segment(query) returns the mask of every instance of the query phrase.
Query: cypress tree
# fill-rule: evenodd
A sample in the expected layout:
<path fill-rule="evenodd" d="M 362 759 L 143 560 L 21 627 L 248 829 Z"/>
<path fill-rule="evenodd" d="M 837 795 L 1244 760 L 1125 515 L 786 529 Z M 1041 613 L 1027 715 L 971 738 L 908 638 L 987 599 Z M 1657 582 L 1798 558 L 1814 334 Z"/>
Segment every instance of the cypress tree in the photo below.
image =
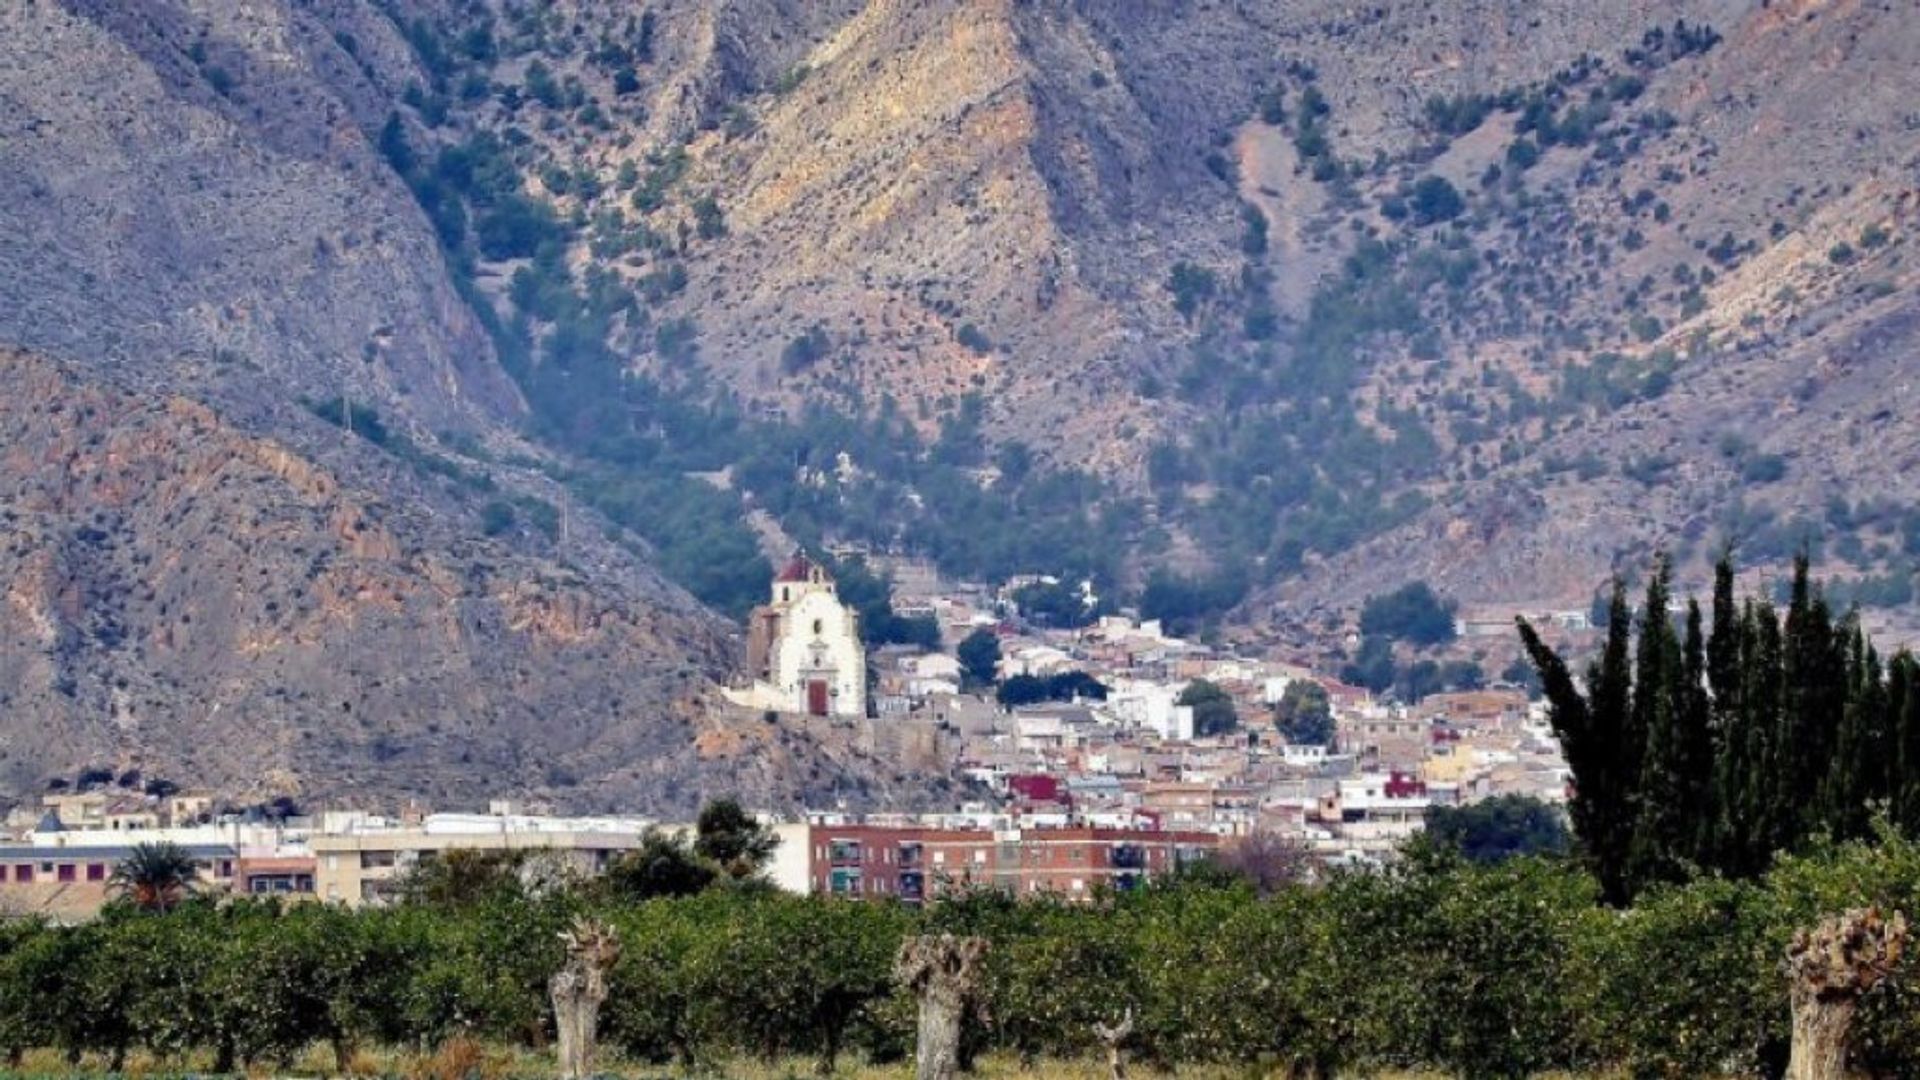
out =
<path fill-rule="evenodd" d="M 1736 877 L 1757 876 L 1819 829 L 1844 838 L 1868 834 L 1875 806 L 1889 805 L 1895 824 L 1920 837 L 1920 662 L 1904 651 L 1884 665 L 1852 614 L 1837 621 L 1799 558 L 1785 617 L 1764 599 L 1735 605 L 1732 561 L 1723 557 L 1716 571 L 1710 636 L 1699 603 L 1688 601 L 1684 634 L 1677 635 L 1667 613 L 1672 571 L 1664 557 L 1656 565 L 1635 639 L 1622 582 L 1614 581 L 1606 643 L 1587 669 L 1584 695 L 1564 662 L 1521 620 L 1522 639 L 1540 674 L 1573 778 L 1572 816 L 1583 850 L 1609 903 L 1626 903 L 1645 885 L 1703 868 Z"/>
<path fill-rule="evenodd" d="M 1687 860 L 1698 867 L 1712 867 L 1716 814 L 1714 778 L 1715 740 L 1706 668 L 1707 664 L 1702 612 L 1697 601 L 1690 599 L 1682 648 L 1680 678 L 1674 709 L 1678 734 L 1675 744 L 1680 763 L 1676 771 L 1682 780 L 1681 813 L 1685 828 L 1681 840 Z"/>
<path fill-rule="evenodd" d="M 1783 645 L 1782 698 L 1775 749 L 1774 804 L 1770 811 L 1783 817 L 1789 838 L 1807 834 L 1824 823 L 1826 804 L 1822 796 L 1829 774 L 1845 690 L 1844 665 L 1825 598 L 1810 586 L 1808 556 L 1804 552 L 1796 557 Z"/>
<path fill-rule="evenodd" d="M 1747 759 L 1749 737 L 1745 724 L 1747 713 L 1742 703 L 1743 666 L 1750 648 L 1746 632 L 1749 624 L 1736 604 L 1734 593 L 1734 571 L 1730 553 L 1723 552 L 1715 567 L 1712 634 L 1706 648 L 1707 678 L 1711 688 L 1713 780 L 1711 843 L 1702 863 L 1721 867 L 1738 860 L 1743 833 L 1735 828 L 1734 816 L 1738 813 L 1752 771 Z"/>
<path fill-rule="evenodd" d="M 1692 855 L 1691 837 L 1695 823 L 1688 818 L 1689 788 L 1708 779 L 1705 772 L 1687 773 L 1690 737 L 1683 731 L 1684 694 L 1681 649 L 1674 636 L 1668 610 L 1671 570 L 1664 556 L 1657 562 L 1647 588 L 1635 655 L 1631 713 L 1631 726 L 1644 740 L 1644 753 L 1632 782 L 1630 800 L 1636 812 L 1629 854 L 1629 877 L 1634 891 L 1653 881 L 1679 879 Z"/>
<path fill-rule="evenodd" d="M 1879 658 L 1854 619 L 1849 618 L 1848 650 L 1849 679 L 1824 799 L 1826 823 L 1837 838 L 1853 838 L 1868 835 L 1874 806 L 1885 802 L 1889 795 L 1886 756 L 1891 746 L 1885 714 L 1886 698 Z"/>
<path fill-rule="evenodd" d="M 1895 748 L 1896 773 L 1890 784 L 1893 820 L 1909 837 L 1920 837 L 1920 664 L 1912 654 L 1903 650 L 1889 664 L 1886 708 Z"/>
<path fill-rule="evenodd" d="M 1559 739 L 1572 776 L 1573 790 L 1569 809 L 1577 838 L 1608 903 L 1624 904 L 1633 897 L 1627 857 L 1636 817 L 1632 796 L 1642 758 L 1642 745 L 1631 729 L 1629 651 L 1631 624 L 1624 583 L 1617 578 L 1613 584 L 1606 644 L 1600 657 L 1589 666 L 1586 680 L 1589 692 L 1583 696 L 1564 661 L 1546 645 L 1525 618 L 1516 620 L 1523 644 L 1539 672 L 1549 707 L 1549 720 Z"/>
<path fill-rule="evenodd" d="M 1645 754 L 1645 728 L 1637 723 L 1633 707 L 1630 650 L 1632 618 L 1624 581 L 1615 578 L 1610 599 L 1608 637 L 1600 658 L 1589 668 L 1590 721 L 1601 748 L 1599 767 L 1593 780 L 1596 801 L 1602 807 L 1595 836 L 1590 842 L 1604 894 L 1612 901 L 1623 904 L 1631 900 L 1633 889 L 1629 865 L 1629 852 L 1638 817 L 1637 790 Z"/>
<path fill-rule="evenodd" d="M 1749 646 L 1743 662 L 1742 702 L 1748 776 L 1735 800 L 1731 827 L 1742 839 L 1734 873 L 1742 877 L 1764 872 L 1776 851 L 1785 847 L 1792 823 L 1777 811 L 1781 752 L 1779 747 L 1783 648 L 1779 618 L 1771 603 L 1748 603 L 1746 636 Z"/>

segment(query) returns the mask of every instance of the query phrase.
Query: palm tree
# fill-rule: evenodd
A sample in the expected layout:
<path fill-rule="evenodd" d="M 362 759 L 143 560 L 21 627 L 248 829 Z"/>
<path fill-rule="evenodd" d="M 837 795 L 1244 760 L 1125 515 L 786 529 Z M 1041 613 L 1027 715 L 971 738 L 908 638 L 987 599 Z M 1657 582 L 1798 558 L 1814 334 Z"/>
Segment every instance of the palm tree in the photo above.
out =
<path fill-rule="evenodd" d="M 108 882 L 109 889 L 117 895 L 128 898 L 142 910 L 165 912 L 179 901 L 199 891 L 198 866 L 185 849 L 170 841 L 138 843 L 116 866 Z"/>

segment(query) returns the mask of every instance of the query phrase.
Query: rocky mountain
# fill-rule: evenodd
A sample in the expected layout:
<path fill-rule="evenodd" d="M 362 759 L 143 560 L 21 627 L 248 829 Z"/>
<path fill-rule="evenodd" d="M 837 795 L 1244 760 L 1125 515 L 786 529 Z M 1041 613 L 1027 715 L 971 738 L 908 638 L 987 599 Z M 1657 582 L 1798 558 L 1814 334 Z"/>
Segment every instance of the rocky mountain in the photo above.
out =
<path fill-rule="evenodd" d="M 34 3 L 0 10 L 0 124 L 0 339 L 7 395 L 0 407 L 0 513 L 6 523 L 0 638 L 0 794 L 18 797 L 83 768 L 129 769 L 234 793 L 352 802 L 415 794 L 469 805 L 488 795 L 523 792 L 570 806 L 685 811 L 721 791 L 788 806 L 819 798 L 905 799 L 887 769 L 834 733 L 779 729 L 726 710 L 716 689 L 737 667 L 735 629 L 657 574 L 646 542 L 571 502 L 556 479 L 567 466 L 519 436 L 523 402 L 414 196 L 377 153 L 371 137 L 420 64 L 396 25 L 370 5 Z"/>
<path fill-rule="evenodd" d="M 18 623 L 14 661 L 40 673 L 33 701 L 85 722 L 11 766 L 20 784 L 44 761 L 104 751 L 120 699 L 185 716 L 271 692 L 355 705 L 353 726 L 326 743 L 317 708 L 280 707 L 275 737 L 320 748 L 429 745 L 592 778 L 577 758 L 603 730 L 674 763 L 695 743 L 682 727 L 731 663 L 722 625 L 692 601 L 736 612 L 764 574 L 741 503 L 810 542 L 842 536 L 922 551 L 967 577 L 1046 569 L 1085 575 L 1161 614 L 1320 624 L 1368 594 L 1417 577 L 1464 601 L 1583 603 L 1608 572 L 1667 547 L 1687 574 L 1727 541 L 1764 568 L 1808 543 L 1855 599 L 1910 612 L 1920 527 L 1913 403 L 1916 27 L 1894 0 L 1412 0 L 1395 4 L 1217 0 L 1108 5 L 1056 0 L 251 0 L 35 0 L 0 10 L 0 333 L 52 392 L 192 411 L 237 444 L 276 446 L 416 525 L 392 527 L 408 581 L 456 579 L 512 627 L 507 582 L 570 580 L 575 603 L 614 621 L 605 644 L 555 652 L 531 637 L 432 636 L 434 663 L 485 671 L 484 705 L 432 695 L 363 706 L 340 682 L 347 652 L 390 653 L 402 626 L 466 627 L 447 595 L 386 622 L 334 621 L 277 675 L 231 666 L 271 624 L 231 623 L 172 666 L 101 647 L 86 618 Z M 81 574 L 101 611 L 126 591 L 164 592 L 131 554 L 175 508 L 142 509 L 109 553 L 80 542 L 87 497 L 72 495 L 39 526 L 32 596 L 79 596 L 60 574 Z M 297 560 L 263 543 L 178 546 L 195 579 L 300 578 L 314 554 L 357 542 L 327 525 Z M 44 457 L 12 454 L 4 481 L 17 495 L 70 484 Z M 458 715 L 501 718 L 497 740 L 425 739 Z M 268 507 L 233 495 L 219 527 L 244 538 Z M 128 610 L 127 639 L 161 633 L 169 612 Z M 166 451 L 185 468 L 191 446 L 165 408 Z M 318 778 L 326 754 L 289 751 L 288 768 Z M 69 410 L 36 437 L 79 438 Z M 583 733 L 537 751 L 546 724 Z"/>
<path fill-rule="evenodd" d="M 0 453 L 0 511 L 9 537 L 0 562 L 8 590 L 0 614 L 0 785 L 18 793 L 82 765 L 208 784 L 234 796 L 290 794 L 335 804 L 405 794 L 466 804 L 505 792 L 536 794 L 573 807 L 642 807 L 684 812 L 721 791 L 781 805 L 839 796 L 888 798 L 889 773 L 842 742 L 728 713 L 713 687 L 734 665 L 731 629 L 633 561 L 591 543 L 539 557 L 464 529 L 418 481 L 396 472 L 379 492 L 359 487 L 282 443 L 241 432 L 204 405 L 174 394 L 158 397 L 68 375 L 59 365 L 11 350 L 0 354 L 8 394 L 0 406 L 8 443 Z M 379 457 L 379 451 L 348 447 L 348 457 Z"/>

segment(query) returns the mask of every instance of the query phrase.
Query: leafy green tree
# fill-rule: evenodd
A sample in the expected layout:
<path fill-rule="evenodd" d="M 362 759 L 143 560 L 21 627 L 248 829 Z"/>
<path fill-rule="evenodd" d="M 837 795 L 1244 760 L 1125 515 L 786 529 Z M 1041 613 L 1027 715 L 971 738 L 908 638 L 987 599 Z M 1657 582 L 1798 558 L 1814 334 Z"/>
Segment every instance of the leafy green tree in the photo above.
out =
<path fill-rule="evenodd" d="M 1415 183 L 1411 191 L 1408 202 L 1416 224 L 1427 225 L 1451 220 L 1459 216 L 1465 209 L 1465 201 L 1454 185 L 1443 177 L 1428 174 Z"/>
<path fill-rule="evenodd" d="M 965 682 L 972 687 L 992 686 L 998 680 L 998 666 L 1001 659 L 1001 651 L 998 636 L 990 630 L 983 628 L 973 631 L 959 642 L 956 653 Z"/>
<path fill-rule="evenodd" d="M 769 893 L 739 907 L 713 958 L 714 968 L 725 975 L 709 984 L 714 1003 L 743 1047 L 770 1059 L 784 1052 L 818 1052 L 822 1073 L 831 1073 L 851 1028 L 892 992 L 891 965 L 907 921 L 903 910 L 892 905 L 824 901 Z"/>
<path fill-rule="evenodd" d="M 1397 677 L 1392 640 L 1384 635 L 1375 634 L 1364 637 L 1353 661 L 1343 666 L 1340 675 L 1343 682 L 1363 687 L 1378 694 L 1395 685 Z"/>
<path fill-rule="evenodd" d="M 699 856 L 683 838 L 657 829 L 651 829 L 643 837 L 639 848 L 620 857 L 608 868 L 605 880 L 606 886 L 613 894 L 630 899 L 643 900 L 658 897 L 690 896 L 706 890 L 718 881 L 723 871 L 711 861 Z"/>
<path fill-rule="evenodd" d="M 1441 599 L 1425 581 L 1416 581 L 1385 595 L 1369 597 L 1361 609 L 1360 628 L 1363 635 L 1377 635 L 1421 645 L 1445 644 L 1455 638 L 1454 609 L 1452 604 Z"/>
<path fill-rule="evenodd" d="M 1001 682 L 995 693 L 995 699 L 1003 707 L 1011 709 L 1048 700 L 1047 680 L 1027 674 L 1016 674 Z"/>
<path fill-rule="evenodd" d="M 1221 687 L 1205 679 L 1195 679 L 1186 685 L 1176 700 L 1176 705 L 1192 707 L 1194 714 L 1194 729 L 1196 736 L 1205 737 L 1230 733 L 1239 728 L 1238 714 L 1231 696 Z"/>
<path fill-rule="evenodd" d="M 1294 679 L 1288 684 L 1275 708 L 1274 721 L 1279 732 L 1289 743 L 1328 746 L 1334 742 L 1335 727 L 1329 698 L 1324 687 L 1310 680 Z"/>
<path fill-rule="evenodd" d="M 1569 852 L 1571 841 L 1563 811 L 1536 798 L 1522 795 L 1502 795 L 1457 807 L 1434 805 L 1426 814 L 1426 833 L 1440 847 L 1457 852 L 1473 863 L 1492 863 L 1532 855 L 1561 855 Z"/>
<path fill-rule="evenodd" d="M 520 872 L 528 857 L 525 851 L 491 851 L 454 849 L 421 861 L 403 875 L 397 885 L 397 893 L 404 902 L 450 907 L 479 902 L 504 893 L 518 893 L 520 886 Z"/>
<path fill-rule="evenodd" d="M 736 800 L 723 798 L 707 802 L 698 814 L 693 849 L 694 854 L 715 864 L 735 880 L 754 878 L 761 874 L 779 844 L 779 838 L 772 829 L 744 810 Z"/>

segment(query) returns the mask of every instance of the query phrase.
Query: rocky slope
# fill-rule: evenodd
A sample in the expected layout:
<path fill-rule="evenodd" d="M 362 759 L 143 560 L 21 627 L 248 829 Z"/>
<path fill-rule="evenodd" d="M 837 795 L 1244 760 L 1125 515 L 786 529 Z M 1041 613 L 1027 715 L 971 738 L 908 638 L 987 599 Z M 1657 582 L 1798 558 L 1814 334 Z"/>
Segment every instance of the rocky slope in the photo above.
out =
<path fill-rule="evenodd" d="M 661 4 L 652 48 L 620 90 L 619 42 L 632 42 L 631 14 L 572 4 L 537 29 L 500 7 L 502 59 L 478 65 L 498 89 L 540 64 L 569 91 L 479 101 L 464 122 L 526 145 L 534 185 L 586 226 L 575 240 L 576 266 L 613 274 L 645 293 L 647 319 L 614 336 L 634 367 L 672 378 L 694 364 L 749 400 L 787 409 L 818 400 L 859 412 L 889 402 L 927 433 L 976 393 L 992 433 L 1141 490 L 1151 450 L 1173 456 L 1146 509 L 1190 566 L 1239 563 L 1284 586 L 1281 610 L 1347 603 L 1385 578 L 1419 572 L 1471 600 L 1581 596 L 1621 560 L 1771 529 L 1754 550 L 1766 562 L 1835 495 L 1910 503 L 1830 438 L 1776 439 L 1777 383 L 1855 403 L 1876 374 L 1821 366 L 1811 333 L 1879 340 L 1908 307 L 1903 251 L 1916 138 L 1907 113 L 1914 31 L 1893 3 L 1654 0 L 1614 5 L 1489 3 L 1080 5 L 874 2 L 842 5 Z M 1903 539 L 1821 524 L 1824 539 L 1848 548 L 1836 574 L 1905 574 Z M 1407 204 L 1425 180 L 1444 180 L 1462 204 L 1431 221 Z M 650 329 L 664 322 L 699 349 L 664 347 Z M 1358 254 L 1381 283 L 1349 281 Z M 1788 457 L 1783 477 L 1754 461 Z"/>
<path fill-rule="evenodd" d="M 0 797 L 23 797 L 83 767 L 129 768 L 226 791 L 334 802 L 421 795 L 466 805 L 493 793 L 543 794 L 562 805 L 685 812 L 702 796 L 731 791 L 774 805 L 827 797 L 890 800 L 901 795 L 892 775 L 834 733 L 786 732 L 726 711 L 714 689 L 737 665 L 732 628 L 657 575 L 644 542 L 575 506 L 551 478 L 566 465 L 520 439 L 521 400 L 417 201 L 373 146 L 380 123 L 424 70 L 403 22 L 367 3 L 132 4 L 78 1 L 0 7 L 0 368 L 10 392 L 0 407 L 0 512 L 7 522 L 0 621 Z"/>
<path fill-rule="evenodd" d="M 207 407 L 179 396 L 154 397 L 72 377 L 46 360 L 5 350 L 0 501 L 8 540 L 0 564 L 7 595 L 0 611 L 0 786 L 18 793 L 92 765 L 205 784 L 234 795 L 288 795 L 333 804 L 410 794 L 462 806 L 506 791 L 548 797 L 563 805 L 684 811 L 719 791 L 780 805 L 836 793 L 885 798 L 886 773 L 853 751 L 720 709 L 714 685 L 733 665 L 730 629 L 638 566 L 595 559 L 591 545 L 550 557 L 527 556 L 505 541 L 473 537 L 434 511 L 431 492 L 361 490 L 281 443 L 238 432 Z"/>

